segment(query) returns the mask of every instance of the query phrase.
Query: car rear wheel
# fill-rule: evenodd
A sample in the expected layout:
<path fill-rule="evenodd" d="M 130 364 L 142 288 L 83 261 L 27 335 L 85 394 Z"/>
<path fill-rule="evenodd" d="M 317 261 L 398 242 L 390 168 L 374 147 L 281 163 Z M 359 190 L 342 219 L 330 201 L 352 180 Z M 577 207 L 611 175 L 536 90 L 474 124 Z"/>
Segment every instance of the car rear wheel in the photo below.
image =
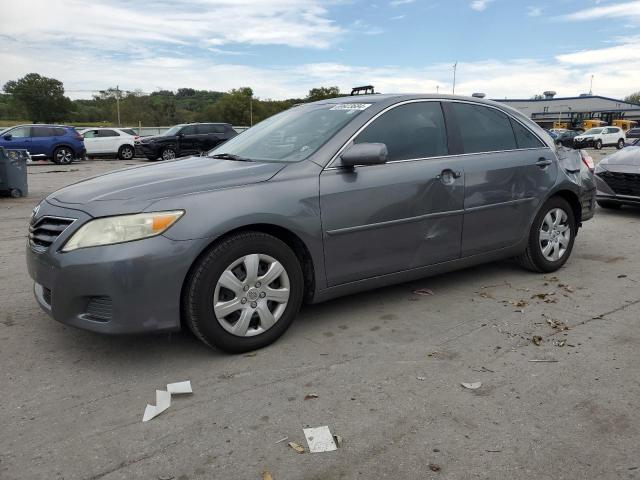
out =
<path fill-rule="evenodd" d="M 66 147 L 60 147 L 55 150 L 53 156 L 52 161 L 57 164 L 62 165 L 71 164 L 74 159 L 74 152 L 70 148 Z"/>
<path fill-rule="evenodd" d="M 165 160 L 170 160 L 176 158 L 176 153 L 174 149 L 169 147 L 163 149 L 161 155 L 162 159 Z"/>
<path fill-rule="evenodd" d="M 197 261 L 188 277 L 182 298 L 183 318 L 194 334 L 207 345 L 232 353 L 244 352 L 264 347 L 273 342 L 283 334 L 293 321 L 301 306 L 304 289 L 304 281 L 300 263 L 294 252 L 282 241 L 270 235 L 260 232 L 243 232 L 231 236 L 216 244 Z"/>
<path fill-rule="evenodd" d="M 134 149 L 132 146 L 128 145 L 124 145 L 122 146 L 121 146 L 118 152 L 118 158 L 122 160 L 130 160 L 134 157 L 135 153 Z"/>
<path fill-rule="evenodd" d="M 616 146 L 618 150 L 619 149 L 622 149 L 624 146 L 624 141 L 623 139 L 619 139 Z"/>
<path fill-rule="evenodd" d="M 599 150 L 603 148 L 602 147 L 603 145 L 601 140 L 597 140 L 595 143 L 595 149 Z"/>
<path fill-rule="evenodd" d="M 572 208 L 566 200 L 560 197 L 553 197 L 547 201 L 538 213 L 532 225 L 526 250 L 516 260 L 524 267 L 535 272 L 542 272 L 546 273 L 555 271 L 562 267 L 569 257 L 573 247 L 576 231 L 576 222 Z"/>
<path fill-rule="evenodd" d="M 616 210 L 621 208 L 622 206 L 620 203 L 603 200 L 604 201 L 598 200 L 597 203 L 601 208 L 608 209 L 614 209 Z"/>

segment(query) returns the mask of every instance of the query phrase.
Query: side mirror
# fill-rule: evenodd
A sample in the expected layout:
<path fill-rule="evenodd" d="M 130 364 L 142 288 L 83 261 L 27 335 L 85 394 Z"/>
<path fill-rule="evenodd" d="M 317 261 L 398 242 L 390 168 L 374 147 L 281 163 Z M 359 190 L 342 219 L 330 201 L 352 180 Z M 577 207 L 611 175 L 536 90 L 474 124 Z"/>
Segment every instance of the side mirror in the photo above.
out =
<path fill-rule="evenodd" d="M 10 141 L 12 139 L 12 135 L 10 134 L 5 134 L 3 138 L 8 141 Z"/>
<path fill-rule="evenodd" d="M 186 137 L 184 136 L 186 135 L 182 132 L 181 132 L 176 135 L 180 138 Z"/>
<path fill-rule="evenodd" d="M 354 167 L 358 165 L 375 165 L 387 163 L 388 151 L 386 145 L 383 143 L 362 143 L 358 144 L 354 144 L 343 152 L 340 156 L 342 166 L 347 167 Z"/>

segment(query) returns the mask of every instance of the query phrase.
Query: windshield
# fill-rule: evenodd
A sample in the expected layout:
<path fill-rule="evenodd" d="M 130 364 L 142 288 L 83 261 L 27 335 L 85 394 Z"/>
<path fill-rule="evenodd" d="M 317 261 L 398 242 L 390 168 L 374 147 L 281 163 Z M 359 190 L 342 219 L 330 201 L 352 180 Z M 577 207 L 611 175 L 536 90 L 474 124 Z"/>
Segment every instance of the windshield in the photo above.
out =
<path fill-rule="evenodd" d="M 177 125 L 172 127 L 161 135 L 162 136 L 170 136 L 177 135 L 180 130 L 182 129 L 183 125 Z"/>
<path fill-rule="evenodd" d="M 252 160 L 287 162 L 293 162 L 302 160 L 313 154 L 337 132 L 362 111 L 372 104 L 313 104 L 295 107 L 267 119 L 209 152 L 209 156 L 224 154 L 229 154 Z"/>
<path fill-rule="evenodd" d="M 603 130 L 603 128 L 592 128 L 588 130 L 582 135 L 596 134 L 600 134 Z"/>

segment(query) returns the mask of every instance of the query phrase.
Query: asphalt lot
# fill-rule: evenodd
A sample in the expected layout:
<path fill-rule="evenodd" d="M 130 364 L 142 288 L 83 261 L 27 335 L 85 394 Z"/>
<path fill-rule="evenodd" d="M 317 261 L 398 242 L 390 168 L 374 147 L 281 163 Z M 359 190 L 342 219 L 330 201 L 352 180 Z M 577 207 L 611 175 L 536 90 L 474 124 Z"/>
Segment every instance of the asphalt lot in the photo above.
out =
<path fill-rule="evenodd" d="M 26 225 L 31 210 L 47 193 L 77 180 L 138 162 L 91 161 L 68 166 L 38 165 L 29 166 L 30 197 L 21 199 L 0 198 L 0 354 L 3 402 L 0 411 L 0 479 L 193 479 L 197 478 L 260 479 L 265 468 L 275 479 L 531 479 L 640 478 L 640 321 L 640 254 L 640 209 L 602 210 L 579 232 L 570 262 L 553 276 L 527 273 L 508 260 L 306 307 L 287 334 L 272 346 L 249 355 L 232 356 L 209 350 L 188 333 L 138 337 L 107 337 L 63 326 L 48 318 L 35 303 L 24 260 Z M 285 438 L 306 446 L 302 427 L 325 425 L 345 440 L 336 452 L 299 455 L 279 439 Z M 189 379 L 195 393 L 173 399 L 171 408 L 151 422 L 141 423 L 144 408 L 167 383 Z M 483 382 L 478 390 L 465 390 L 459 382 Z M 418 288 L 430 289 L 434 295 L 414 294 Z M 539 347 L 531 342 L 534 334 L 543 337 Z M 311 392 L 319 398 L 304 400 Z"/>

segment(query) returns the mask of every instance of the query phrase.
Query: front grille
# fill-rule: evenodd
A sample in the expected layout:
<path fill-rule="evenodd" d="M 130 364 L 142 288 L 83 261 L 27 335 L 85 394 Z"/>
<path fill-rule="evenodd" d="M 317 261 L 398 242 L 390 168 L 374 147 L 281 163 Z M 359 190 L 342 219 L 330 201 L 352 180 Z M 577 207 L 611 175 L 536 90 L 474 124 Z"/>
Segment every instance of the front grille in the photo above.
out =
<path fill-rule="evenodd" d="M 110 321 L 112 317 L 112 298 L 108 296 L 98 296 L 94 297 L 91 297 L 86 308 L 86 318 L 97 321 L 106 322 Z"/>
<path fill-rule="evenodd" d="M 598 174 L 599 177 L 606 182 L 609 187 L 613 190 L 615 194 L 631 196 L 640 196 L 640 174 L 605 171 Z"/>
<path fill-rule="evenodd" d="M 29 240 L 32 247 L 37 250 L 46 250 L 65 230 L 69 226 L 76 220 L 67 218 L 44 216 L 29 226 Z"/>

